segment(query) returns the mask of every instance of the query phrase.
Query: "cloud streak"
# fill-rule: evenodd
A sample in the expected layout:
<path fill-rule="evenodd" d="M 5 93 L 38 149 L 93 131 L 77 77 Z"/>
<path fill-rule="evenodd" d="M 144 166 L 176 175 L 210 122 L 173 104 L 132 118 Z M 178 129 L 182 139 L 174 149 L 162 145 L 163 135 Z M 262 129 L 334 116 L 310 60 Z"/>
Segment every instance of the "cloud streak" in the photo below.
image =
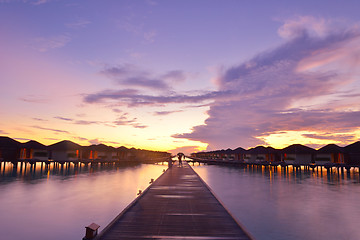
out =
<path fill-rule="evenodd" d="M 0 129 L 0 134 L 9 134 L 7 132 Z"/>
<path fill-rule="evenodd" d="M 70 134 L 70 132 L 63 130 L 48 128 L 37 126 L 32 126 L 32 128 L 34 128 L 42 130 L 51 131 L 57 133 L 63 133 Z"/>
<path fill-rule="evenodd" d="M 230 98 L 234 95 L 234 92 L 230 90 L 224 91 L 213 91 L 205 92 L 195 95 L 182 94 L 158 95 L 152 95 L 142 94 L 138 91 L 133 89 L 127 89 L 125 90 L 107 90 L 93 94 L 89 94 L 84 97 L 84 101 L 87 103 L 102 103 L 110 101 L 114 102 L 114 101 L 120 104 L 124 104 L 130 107 L 137 107 L 146 105 L 157 106 L 162 106 L 166 104 L 181 104 L 188 103 L 193 104 L 198 103 L 202 103 L 206 101 L 211 101 L 215 99 Z"/>
<path fill-rule="evenodd" d="M 146 128 L 149 126 L 143 125 L 137 122 L 137 118 L 130 119 L 129 120 L 127 112 L 126 114 L 123 114 L 119 117 L 118 117 L 116 121 L 112 122 L 116 125 L 119 126 L 125 126 L 123 125 L 131 126 L 135 128 L 141 128 L 139 129 Z"/>
<path fill-rule="evenodd" d="M 22 97 L 18 99 L 24 102 L 31 103 L 41 103 L 41 104 L 45 103 L 49 103 L 51 101 L 48 99 L 44 98 L 40 96 L 29 95 L 24 97 Z"/>
<path fill-rule="evenodd" d="M 69 118 L 62 117 L 58 116 L 57 116 L 53 118 L 65 121 L 73 121 L 73 119 Z"/>
<path fill-rule="evenodd" d="M 184 81 L 186 77 L 185 73 L 179 70 L 173 70 L 166 73 L 158 76 L 148 71 L 140 69 L 134 65 L 130 64 L 125 64 L 117 66 L 111 67 L 106 68 L 99 73 L 113 80 L 118 84 L 123 86 L 139 88 L 143 89 L 147 89 L 163 91 L 167 91 L 171 89 L 169 83 Z"/>
<path fill-rule="evenodd" d="M 153 114 L 159 116 L 169 115 L 175 113 L 182 112 L 182 110 L 175 110 L 173 111 L 158 111 Z"/>
<path fill-rule="evenodd" d="M 51 50 L 61 48 L 68 44 L 71 40 L 71 37 L 67 34 L 62 34 L 60 35 L 53 36 L 47 37 L 42 37 L 34 38 L 31 44 L 32 48 L 40 52 L 47 52 Z"/>

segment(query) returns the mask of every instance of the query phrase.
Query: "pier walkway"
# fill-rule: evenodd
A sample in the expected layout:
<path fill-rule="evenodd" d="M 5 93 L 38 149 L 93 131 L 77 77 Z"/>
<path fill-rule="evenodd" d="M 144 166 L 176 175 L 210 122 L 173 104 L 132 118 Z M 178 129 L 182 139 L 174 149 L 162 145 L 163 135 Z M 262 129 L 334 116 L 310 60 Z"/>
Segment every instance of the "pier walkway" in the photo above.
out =
<path fill-rule="evenodd" d="M 131 204 L 104 229 L 95 239 L 100 240 L 131 239 L 252 239 L 250 235 L 236 221 L 212 193 L 210 189 L 188 164 L 185 161 L 182 168 L 175 164 L 163 174 L 139 197 Z"/>

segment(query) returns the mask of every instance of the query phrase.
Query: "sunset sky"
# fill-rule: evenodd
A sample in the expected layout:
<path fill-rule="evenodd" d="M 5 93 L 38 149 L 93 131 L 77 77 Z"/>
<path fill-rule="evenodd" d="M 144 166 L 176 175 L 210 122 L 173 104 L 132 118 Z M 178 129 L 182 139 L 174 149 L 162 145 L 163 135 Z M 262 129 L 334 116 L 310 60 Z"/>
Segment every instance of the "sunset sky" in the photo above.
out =
<path fill-rule="evenodd" d="M 265 145 L 281 148 L 294 143 L 300 143 L 316 148 L 331 143 L 343 146 L 360 139 L 360 2 L 356 0 L 291 1 L 209 0 L 175 0 L 171 1 L 145 0 L 64 1 L 60 0 L 0 0 L 0 135 L 14 138 L 23 142 L 30 138 L 47 145 L 66 139 L 84 145 L 103 143 L 109 145 L 168 151 L 181 151 L 185 152 Z"/>

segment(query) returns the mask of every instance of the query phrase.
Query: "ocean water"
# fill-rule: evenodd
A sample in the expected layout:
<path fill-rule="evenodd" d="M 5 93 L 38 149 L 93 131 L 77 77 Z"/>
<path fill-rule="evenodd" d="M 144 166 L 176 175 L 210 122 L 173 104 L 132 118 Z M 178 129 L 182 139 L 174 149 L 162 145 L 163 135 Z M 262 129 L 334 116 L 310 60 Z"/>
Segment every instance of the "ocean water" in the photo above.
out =
<path fill-rule="evenodd" d="M 112 166 L 99 166 L 93 167 L 82 165 L 78 167 L 71 166 L 57 167 L 52 166 L 47 168 L 39 163 L 34 167 L 30 167 L 30 164 L 15 167 L 10 163 L 1 163 L 0 173 L 0 239 L 9 240 L 31 239 L 46 240 L 82 239 L 85 234 L 85 227 L 93 222 L 101 226 L 100 231 L 131 202 L 136 198 L 138 190 L 144 190 L 149 184 L 151 178 L 156 179 L 168 165 L 161 165 L 151 164 Z"/>
<path fill-rule="evenodd" d="M 343 173 L 335 171 L 329 174 L 325 171 L 294 171 L 290 168 L 288 172 L 282 171 L 280 167 L 275 170 L 267 168 L 242 168 L 195 164 L 194 169 L 207 183 L 235 218 L 257 239 L 360 239 L 360 230 L 358 222 L 360 218 L 359 200 L 360 196 L 360 182 L 358 169 Z M 85 233 L 85 226 L 93 222 L 100 225 L 100 231 L 131 202 L 136 198 L 138 190 L 143 190 L 148 186 L 151 178 L 156 179 L 167 168 L 167 164 L 149 164 L 116 166 L 98 165 L 94 167 L 82 165 L 78 167 L 70 166 L 47 168 L 38 164 L 34 168 L 29 164 L 15 167 L 10 163 L 2 163 L 0 170 L 0 239 L 8 240 L 29 239 L 81 239 Z"/>
<path fill-rule="evenodd" d="M 281 171 L 280 167 L 273 169 L 263 167 L 255 168 L 249 167 L 245 168 L 224 166 L 204 165 L 199 166 L 195 164 L 194 169 L 207 183 L 236 219 L 257 239 L 277 239 L 296 240 L 305 239 L 309 240 L 330 239 L 347 239 L 356 240 L 360 239 L 360 229 L 359 225 L 360 215 L 360 182 L 358 169 L 342 173 L 335 170 L 331 173 L 325 171 L 294 171 L 290 168 L 288 172 Z"/>

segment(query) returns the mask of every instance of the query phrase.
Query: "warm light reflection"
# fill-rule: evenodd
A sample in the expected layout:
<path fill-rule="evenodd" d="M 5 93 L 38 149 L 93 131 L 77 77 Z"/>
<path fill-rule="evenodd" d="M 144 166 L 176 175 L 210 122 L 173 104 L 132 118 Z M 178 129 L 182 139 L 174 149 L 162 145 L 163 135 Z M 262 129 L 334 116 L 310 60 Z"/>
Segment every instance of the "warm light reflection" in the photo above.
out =
<path fill-rule="evenodd" d="M 148 186 L 151 178 L 156 179 L 167 165 L 155 164 L 107 164 L 91 165 L 57 164 L 53 162 L 48 165 L 38 163 L 32 166 L 28 163 L 13 164 L 9 162 L 0 162 L 0 188 L 1 192 L 0 205 L 2 216 L 14 216 L 12 217 L 0 218 L 0 222 L 2 233 L 8 239 L 27 239 L 30 235 L 32 239 L 64 239 L 64 228 L 67 229 L 65 239 L 79 239 L 83 237 L 83 228 L 78 226 L 85 224 L 93 218 L 103 228 L 133 200 L 138 189 L 144 189 Z M 34 228 L 33 226 L 48 226 L 45 228 Z M 17 207 L 9 208 L 10 203 Z M 31 218 L 31 224 L 28 223 Z M 60 224 L 63 228 L 59 228 Z"/>
<path fill-rule="evenodd" d="M 194 168 L 200 175 L 207 174 L 211 175 L 207 183 L 216 193 L 235 217 L 249 229 L 256 239 L 333 239 L 333 233 L 329 233 L 329 221 L 333 225 L 342 222 L 350 222 L 354 228 L 352 236 L 359 236 L 355 223 L 358 218 L 357 203 L 357 186 L 360 181 L 358 168 L 348 171 L 334 168 L 327 171 L 324 167 L 312 170 L 303 169 L 297 170 L 291 166 L 286 169 L 282 167 L 263 167 L 257 166 L 231 167 L 208 165 Z M 342 237 L 344 233 L 343 229 L 331 228 Z M 319 233 L 327 233 L 320 238 Z M 288 229 L 297 229 L 295 233 Z"/>

